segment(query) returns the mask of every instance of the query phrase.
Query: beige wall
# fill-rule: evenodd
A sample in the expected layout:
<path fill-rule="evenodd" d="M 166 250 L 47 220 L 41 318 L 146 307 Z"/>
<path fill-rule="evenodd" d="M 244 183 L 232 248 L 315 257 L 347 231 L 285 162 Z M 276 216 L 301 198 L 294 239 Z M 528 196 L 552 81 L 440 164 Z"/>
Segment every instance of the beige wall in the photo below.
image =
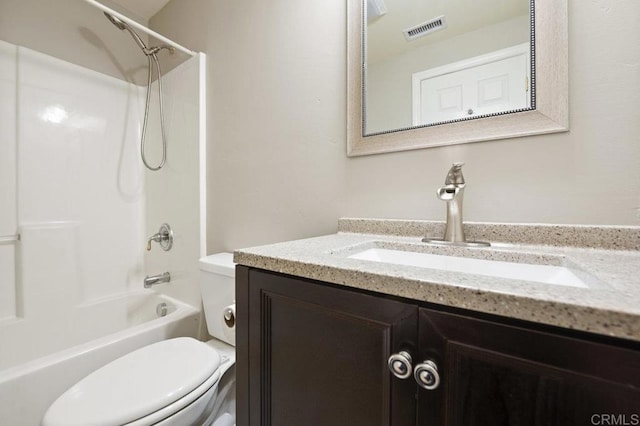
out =
<path fill-rule="evenodd" d="M 80 0 L 0 0 L 0 39 L 21 46 L 121 79 L 139 84 L 146 84 L 147 74 L 147 60 L 128 33 L 119 30 L 108 21 L 100 10 Z M 101 2 L 145 25 L 145 20 L 105 0 Z M 146 36 L 141 33 L 141 37 L 146 40 Z"/>
<path fill-rule="evenodd" d="M 330 0 L 319 2 L 279 0 L 270 1 L 256 0 L 238 1 L 180 0 L 171 2 L 152 19 L 151 26 L 176 41 L 208 55 L 208 252 L 213 252 L 334 232 L 344 196 L 347 160 L 345 154 L 345 54 L 345 0 Z"/>
<path fill-rule="evenodd" d="M 639 2 L 635 0 L 569 2 L 570 50 L 570 106 L 571 132 L 565 133 L 346 159 L 346 59 L 346 6 L 344 0 L 313 2 L 302 0 L 235 0 L 174 0 L 150 21 L 152 27 L 181 43 L 209 54 L 208 181 L 209 252 L 334 232 L 339 216 L 391 218 L 444 219 L 444 207 L 435 197 L 435 189 L 442 183 L 451 161 L 466 161 L 465 174 L 468 183 L 465 205 L 465 220 L 482 221 L 640 225 L 640 47 Z"/>

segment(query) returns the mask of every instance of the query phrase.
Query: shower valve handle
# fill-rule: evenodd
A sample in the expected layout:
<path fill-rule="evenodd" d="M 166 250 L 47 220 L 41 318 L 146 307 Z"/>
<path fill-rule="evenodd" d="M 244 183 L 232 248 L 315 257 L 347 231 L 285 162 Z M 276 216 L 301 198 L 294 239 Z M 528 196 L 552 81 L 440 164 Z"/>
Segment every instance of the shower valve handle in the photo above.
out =
<path fill-rule="evenodd" d="M 173 240 L 173 233 L 170 227 L 167 223 L 163 223 L 158 232 L 149 238 L 147 242 L 147 251 L 151 251 L 151 245 L 152 241 L 157 242 L 164 251 L 168 251 L 172 248 Z"/>

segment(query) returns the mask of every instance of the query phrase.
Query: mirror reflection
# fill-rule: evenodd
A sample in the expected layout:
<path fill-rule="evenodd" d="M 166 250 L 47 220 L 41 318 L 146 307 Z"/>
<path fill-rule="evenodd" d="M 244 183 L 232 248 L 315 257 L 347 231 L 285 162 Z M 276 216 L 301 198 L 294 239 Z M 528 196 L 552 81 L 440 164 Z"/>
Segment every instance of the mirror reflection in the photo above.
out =
<path fill-rule="evenodd" d="M 535 101 L 531 78 L 531 0 L 365 0 L 366 17 L 363 73 L 364 89 L 363 98 L 364 136 L 411 128 L 531 109 Z"/>

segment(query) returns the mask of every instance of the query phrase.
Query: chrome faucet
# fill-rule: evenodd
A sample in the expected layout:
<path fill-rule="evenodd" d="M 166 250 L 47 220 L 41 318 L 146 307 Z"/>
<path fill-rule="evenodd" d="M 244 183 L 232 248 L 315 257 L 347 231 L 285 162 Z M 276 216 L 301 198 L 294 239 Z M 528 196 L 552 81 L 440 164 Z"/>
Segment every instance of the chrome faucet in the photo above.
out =
<path fill-rule="evenodd" d="M 490 244 L 485 242 L 467 241 L 465 237 L 463 225 L 463 198 L 466 185 L 462 172 L 463 162 L 455 162 L 451 167 L 447 174 L 444 185 L 436 191 L 437 197 L 441 200 L 446 202 L 447 212 L 445 232 L 443 239 L 437 239 L 426 237 L 421 241 L 428 243 L 443 245 L 470 246 L 489 246 Z"/>
<path fill-rule="evenodd" d="M 165 272 L 157 275 L 147 276 L 144 279 L 144 288 L 149 288 L 154 285 L 167 282 L 170 282 L 171 278 L 170 274 L 169 272 Z"/>

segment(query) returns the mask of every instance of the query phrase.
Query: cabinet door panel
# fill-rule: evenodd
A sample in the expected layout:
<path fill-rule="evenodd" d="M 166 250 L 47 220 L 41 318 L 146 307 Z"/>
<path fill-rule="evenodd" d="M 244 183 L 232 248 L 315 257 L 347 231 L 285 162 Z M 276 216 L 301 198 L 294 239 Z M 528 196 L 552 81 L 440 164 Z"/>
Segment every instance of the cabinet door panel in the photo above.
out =
<path fill-rule="evenodd" d="M 251 392 L 260 391 L 259 397 L 251 397 L 250 410 L 250 424 L 282 426 L 301 425 L 309 426 L 342 425 L 358 426 L 387 425 L 399 426 L 415 424 L 415 384 L 409 379 L 403 381 L 392 377 L 385 364 L 389 355 L 402 349 L 412 350 L 415 343 L 417 324 L 417 306 L 352 292 L 347 292 L 304 280 L 251 270 L 249 274 L 249 379 Z"/>
<path fill-rule="evenodd" d="M 447 360 L 441 366 L 442 386 L 436 391 L 420 391 L 418 411 L 419 424 L 522 426 L 566 426 L 592 424 L 592 416 L 615 415 L 631 421 L 633 415 L 638 413 L 640 397 L 640 357 L 636 351 L 548 333 L 504 325 L 456 315 L 421 309 L 419 327 L 421 354 Z"/>
<path fill-rule="evenodd" d="M 451 381 L 447 394 L 448 405 L 446 415 L 452 425 L 490 425 L 556 426 L 592 424 L 590 420 L 594 415 L 615 413 L 631 419 L 631 415 L 637 412 L 637 406 L 640 396 L 638 389 L 629 389 L 623 384 L 611 382 L 597 378 L 497 354 L 462 345 L 450 344 L 448 350 L 450 359 L 447 370 Z"/>

